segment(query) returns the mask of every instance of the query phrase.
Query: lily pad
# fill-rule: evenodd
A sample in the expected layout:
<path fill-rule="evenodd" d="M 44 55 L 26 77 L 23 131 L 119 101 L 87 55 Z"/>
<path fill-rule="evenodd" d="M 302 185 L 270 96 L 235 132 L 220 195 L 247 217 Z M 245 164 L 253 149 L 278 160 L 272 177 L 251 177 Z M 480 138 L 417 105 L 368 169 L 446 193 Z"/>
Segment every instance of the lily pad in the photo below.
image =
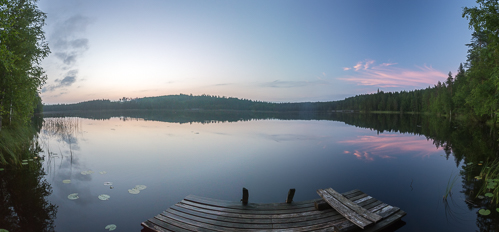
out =
<path fill-rule="evenodd" d="M 496 208 L 496 211 L 499 212 L 499 208 Z"/>
<path fill-rule="evenodd" d="M 22 162 L 28 162 L 28 160 L 22 160 Z"/>
<path fill-rule="evenodd" d="M 111 231 L 115 230 L 117 226 L 114 224 L 110 224 L 106 226 L 105 229 L 106 229 L 110 231 Z"/>
<path fill-rule="evenodd" d="M 73 200 L 75 200 L 79 198 L 78 193 L 73 193 L 69 195 L 68 194 L 68 199 Z"/>
<path fill-rule="evenodd" d="M 95 173 L 91 170 L 88 170 L 87 173 L 88 174 L 92 174 Z"/>
<path fill-rule="evenodd" d="M 106 194 L 102 194 L 97 197 L 101 200 L 107 200 L 111 197 L 110 196 Z"/>
<path fill-rule="evenodd" d="M 483 163 L 483 161 L 479 161 L 479 163 Z"/>
<path fill-rule="evenodd" d="M 495 196 L 491 193 L 486 193 L 485 196 L 488 197 L 492 197 Z"/>
<path fill-rule="evenodd" d="M 112 182 L 104 182 L 104 185 L 108 185 L 106 186 L 112 185 Z"/>
<path fill-rule="evenodd" d="M 0 171 L 3 171 L 4 169 L 5 168 L 0 168 Z"/>
<path fill-rule="evenodd" d="M 467 163 L 467 165 L 472 165 L 473 163 L 474 162 L 471 162 Z"/>
<path fill-rule="evenodd" d="M 27 165 L 28 163 L 27 162 L 23 162 L 22 165 Z"/>
<path fill-rule="evenodd" d="M 128 192 L 132 194 L 136 194 L 140 193 L 140 190 L 139 190 L 135 188 L 131 188 L 133 189 L 128 189 Z"/>
<path fill-rule="evenodd" d="M 104 171 L 102 171 L 98 173 L 102 174 L 106 174 L 108 172 Z"/>
<path fill-rule="evenodd" d="M 480 176 L 475 176 L 475 179 L 480 180 L 483 178 Z"/>
<path fill-rule="evenodd" d="M 68 184 L 71 183 L 71 180 L 67 179 L 62 181 L 64 184 Z"/>
<path fill-rule="evenodd" d="M 33 159 L 29 159 L 29 161 L 33 161 Z"/>
<path fill-rule="evenodd" d="M 492 212 L 490 210 L 482 209 L 481 209 L 477 212 L 479 212 L 479 214 L 486 216 L 490 214 Z"/>
<path fill-rule="evenodd" d="M 136 189 L 140 191 L 145 189 L 148 188 L 144 185 L 136 185 L 135 188 Z"/>
<path fill-rule="evenodd" d="M 4 229 L 0 229 L 0 232 L 10 232 L 8 230 Z"/>
<path fill-rule="evenodd" d="M 88 174 L 87 171 L 82 171 L 81 174 L 83 175 L 87 175 Z"/>
<path fill-rule="evenodd" d="M 480 195 L 476 197 L 479 199 L 484 199 L 484 196 Z"/>

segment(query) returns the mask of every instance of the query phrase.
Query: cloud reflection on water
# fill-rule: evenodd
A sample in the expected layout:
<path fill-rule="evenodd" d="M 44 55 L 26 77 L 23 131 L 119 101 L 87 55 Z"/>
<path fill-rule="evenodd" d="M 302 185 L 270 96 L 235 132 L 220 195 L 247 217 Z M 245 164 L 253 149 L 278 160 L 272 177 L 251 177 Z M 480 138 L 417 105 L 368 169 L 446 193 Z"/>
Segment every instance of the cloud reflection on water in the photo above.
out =
<path fill-rule="evenodd" d="M 390 159 L 396 158 L 397 154 L 405 154 L 408 152 L 412 152 L 416 154 L 416 156 L 427 157 L 431 155 L 438 154 L 442 148 L 437 148 L 432 142 L 424 137 L 418 136 L 411 136 L 396 134 L 381 134 L 376 136 L 357 136 L 355 139 L 339 141 L 338 143 L 352 145 L 356 147 L 353 151 L 345 150 L 343 154 L 351 154 L 362 160 L 370 161 L 374 161 L 375 158 Z"/>

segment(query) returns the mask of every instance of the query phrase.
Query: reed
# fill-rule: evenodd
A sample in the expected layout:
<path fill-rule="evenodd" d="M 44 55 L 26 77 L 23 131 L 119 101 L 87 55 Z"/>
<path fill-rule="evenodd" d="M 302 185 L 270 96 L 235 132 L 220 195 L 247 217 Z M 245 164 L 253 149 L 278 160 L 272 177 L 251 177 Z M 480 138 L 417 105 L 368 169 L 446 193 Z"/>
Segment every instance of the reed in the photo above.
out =
<path fill-rule="evenodd" d="M 455 175 L 454 178 L 452 174 L 451 175 L 449 178 L 443 198 L 444 201 L 447 201 L 448 196 L 451 196 L 452 194 L 452 189 L 457 180 L 457 179 L 459 175 Z"/>

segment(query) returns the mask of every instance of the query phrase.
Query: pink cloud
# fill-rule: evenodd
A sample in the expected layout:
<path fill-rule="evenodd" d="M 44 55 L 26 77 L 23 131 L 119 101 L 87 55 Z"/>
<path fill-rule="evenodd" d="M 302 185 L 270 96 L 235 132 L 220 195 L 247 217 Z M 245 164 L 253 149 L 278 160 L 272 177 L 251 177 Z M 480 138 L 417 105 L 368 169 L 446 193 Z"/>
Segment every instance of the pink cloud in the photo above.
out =
<path fill-rule="evenodd" d="M 374 63 L 376 61 L 372 60 L 368 60 L 370 61 L 366 61 L 366 63 L 364 65 L 364 70 L 368 69 L 370 65 Z"/>
<path fill-rule="evenodd" d="M 388 66 L 395 65 L 398 63 L 383 63 L 379 66 Z"/>
<path fill-rule="evenodd" d="M 352 68 L 347 67 L 344 67 L 343 70 L 346 71 L 350 70 Z"/>
<path fill-rule="evenodd" d="M 362 62 L 359 62 L 353 67 L 355 70 L 356 71 L 360 70 L 362 66 Z"/>
<path fill-rule="evenodd" d="M 356 74 L 337 79 L 356 83 L 360 85 L 386 87 L 400 87 L 405 86 L 422 87 L 435 84 L 438 81 L 444 81 L 447 76 L 446 74 L 431 67 L 426 65 L 422 67 L 416 66 L 415 70 L 392 67 L 397 63 L 385 63 L 373 66 L 374 62 L 373 60 L 369 60 L 362 62 L 358 62 L 354 67 Z"/>
<path fill-rule="evenodd" d="M 386 159 L 395 159 L 398 154 L 405 152 L 416 152 L 417 156 L 427 157 L 427 156 L 439 154 L 441 153 L 442 148 L 436 148 L 432 142 L 423 137 L 408 136 L 392 134 L 383 134 L 376 136 L 359 136 L 355 139 L 342 141 L 338 142 L 343 144 L 355 145 L 357 149 L 353 154 L 355 156 L 359 159 L 369 161 L 373 161 L 375 157 Z M 350 151 L 344 151 L 343 154 L 350 154 Z"/>

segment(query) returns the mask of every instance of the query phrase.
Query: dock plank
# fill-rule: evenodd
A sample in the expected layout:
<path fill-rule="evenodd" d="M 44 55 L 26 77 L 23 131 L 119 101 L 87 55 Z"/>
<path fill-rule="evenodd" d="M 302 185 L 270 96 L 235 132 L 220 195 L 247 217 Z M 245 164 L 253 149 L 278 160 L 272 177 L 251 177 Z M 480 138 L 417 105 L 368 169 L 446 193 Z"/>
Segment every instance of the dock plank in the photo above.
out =
<path fill-rule="evenodd" d="M 372 224 L 373 222 L 368 220 L 354 212 L 337 199 L 330 195 L 326 190 L 320 189 L 316 191 L 325 201 L 346 218 L 356 225 L 363 229 L 368 226 Z"/>
<path fill-rule="evenodd" d="M 184 199 L 158 215 L 141 223 L 144 232 L 157 231 L 163 232 L 170 231 L 207 231 L 211 232 L 218 231 L 271 231 L 275 232 L 292 231 L 302 232 L 309 231 L 339 231 L 344 232 L 354 230 L 360 230 L 359 226 L 353 223 L 333 207 L 319 211 L 315 209 L 315 203 L 323 198 L 305 201 L 286 203 L 275 203 L 259 204 L 249 202 L 246 206 L 237 201 L 228 201 L 190 195 Z M 371 197 L 359 190 L 355 189 L 339 195 L 357 206 L 372 214 L 382 218 L 375 224 L 359 214 L 356 215 L 371 224 L 361 231 L 376 232 L 394 223 L 404 216 L 405 212 Z M 330 196 L 334 194 L 327 190 L 322 190 Z M 343 205 L 348 210 L 355 212 L 350 207 Z"/>
<path fill-rule="evenodd" d="M 358 206 L 357 204 L 353 202 L 346 198 L 342 195 L 331 188 L 324 190 L 334 197 L 346 206 L 358 214 L 371 221 L 376 222 L 377 222 L 382 219 L 382 217 L 378 215 L 374 214 L 363 208 Z"/>

